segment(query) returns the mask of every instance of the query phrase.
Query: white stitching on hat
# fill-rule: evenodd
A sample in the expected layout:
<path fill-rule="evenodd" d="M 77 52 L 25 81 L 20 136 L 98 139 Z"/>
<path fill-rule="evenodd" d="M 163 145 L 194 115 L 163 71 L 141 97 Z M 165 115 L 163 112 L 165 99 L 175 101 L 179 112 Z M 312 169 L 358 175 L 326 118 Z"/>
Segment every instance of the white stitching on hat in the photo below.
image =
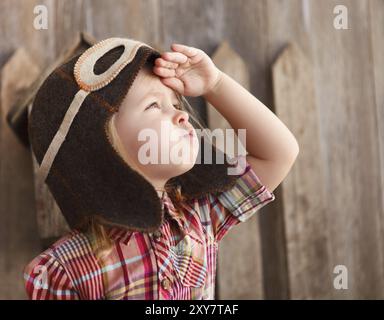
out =
<path fill-rule="evenodd" d="M 143 46 L 149 46 L 142 42 L 136 40 L 121 38 L 108 38 L 108 39 L 101 41 L 85 51 L 79 58 L 76 63 L 74 69 L 74 75 L 77 82 L 82 89 L 86 91 L 95 91 L 109 84 L 120 72 L 125 66 L 133 60 L 139 48 Z M 117 61 L 114 62 L 104 73 L 97 75 L 94 72 L 94 67 L 97 61 L 104 55 L 111 50 L 121 45 L 124 46 L 124 51 Z"/>
<path fill-rule="evenodd" d="M 64 118 L 59 128 L 51 142 L 46 152 L 39 168 L 37 174 L 41 181 L 45 181 L 46 178 L 54 160 L 61 146 L 65 139 L 71 125 L 83 102 L 89 93 L 83 90 L 79 90 L 76 94 L 64 117 Z"/>

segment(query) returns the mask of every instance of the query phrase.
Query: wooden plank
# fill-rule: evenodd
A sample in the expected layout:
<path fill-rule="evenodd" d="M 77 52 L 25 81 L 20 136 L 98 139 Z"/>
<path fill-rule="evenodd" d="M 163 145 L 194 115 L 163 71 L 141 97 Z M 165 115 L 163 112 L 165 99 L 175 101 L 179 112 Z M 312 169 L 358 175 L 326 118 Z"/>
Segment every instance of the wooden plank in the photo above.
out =
<path fill-rule="evenodd" d="M 5 116 L 20 94 L 25 91 L 38 76 L 40 71 L 38 67 L 24 49 L 20 47 L 11 57 L 1 70 L 0 105 L 0 185 L 0 295 L 1 299 L 16 299 L 22 297 L 24 292 L 22 277 L 22 269 L 25 262 L 30 259 L 31 252 L 35 252 L 40 243 L 37 236 L 36 219 L 34 207 L 34 195 L 32 168 L 29 151 L 17 138 L 6 123 Z"/>
<path fill-rule="evenodd" d="M 83 30 L 93 35 L 100 40 L 109 37 L 126 37 L 135 39 L 155 45 L 161 45 L 161 38 L 160 40 L 161 28 L 159 18 L 159 1 L 153 0 L 146 1 L 126 0 L 114 0 L 113 5 L 109 2 L 102 0 L 84 0 L 84 21 Z"/>
<path fill-rule="evenodd" d="M 333 27 L 333 8 L 339 3 L 335 1 L 310 1 L 310 29 L 314 63 L 314 76 L 316 88 L 316 103 L 320 109 L 320 127 L 325 175 L 327 214 L 329 223 L 329 238 L 332 265 L 342 264 L 348 268 L 349 290 L 333 290 L 333 297 L 341 299 L 362 298 L 384 298 L 382 211 L 382 200 L 383 192 L 380 179 L 382 170 L 380 166 L 378 121 L 375 100 L 373 70 L 381 67 L 372 65 L 371 23 L 368 17 L 368 1 L 350 1 L 342 1 L 348 9 L 349 30 L 338 30 Z M 382 29 L 382 25 L 377 26 Z"/>
<path fill-rule="evenodd" d="M 265 66 L 271 66 L 273 64 L 289 42 L 293 39 L 298 46 L 309 60 L 313 58 L 309 38 L 316 36 L 310 30 L 311 22 L 311 18 L 316 19 L 316 14 L 311 17 L 309 9 L 309 1 L 305 0 L 293 0 L 288 2 L 276 1 L 265 1 L 264 7 L 266 36 L 262 38 L 263 44 L 257 44 L 265 49 Z M 289 256 L 288 248 L 286 242 L 286 222 L 284 218 L 286 214 L 284 199 L 284 189 L 282 183 L 276 190 L 276 196 L 278 200 L 275 210 L 272 210 L 272 214 L 261 216 L 261 222 L 263 233 L 263 242 L 265 245 L 264 263 L 266 271 L 265 275 L 266 289 L 266 294 L 268 298 L 293 298 L 291 290 L 291 285 L 296 286 L 290 283 Z M 266 90 L 266 101 L 270 103 L 272 109 L 279 116 L 273 97 L 273 81 L 271 72 L 268 72 L 266 76 L 267 89 Z M 318 278 L 315 274 L 313 281 L 318 282 Z M 314 285 L 306 284 L 307 288 Z"/>
<path fill-rule="evenodd" d="M 240 224 L 224 237 L 219 244 L 218 269 L 217 276 L 219 280 L 218 296 L 222 299 L 262 299 L 264 295 L 262 276 L 262 258 L 260 244 L 259 223 L 256 215 L 245 223 Z M 227 41 L 223 41 L 213 54 L 212 59 L 217 67 L 237 81 L 245 88 L 249 90 L 250 74 L 249 76 L 248 68 L 240 56 L 232 49 Z M 226 130 L 232 128 L 226 119 L 211 105 L 207 102 L 208 125 L 211 130 L 218 129 Z M 245 148 L 240 142 L 242 152 L 237 152 L 239 147 L 237 143 L 229 150 L 225 147 L 225 139 L 217 139 L 215 143 L 219 146 L 223 146 L 222 150 L 228 153 L 231 157 L 244 152 Z"/>
<path fill-rule="evenodd" d="M 223 21 L 218 23 L 222 30 L 223 35 L 236 50 L 246 63 L 250 74 L 250 92 L 254 95 L 273 111 L 273 101 L 271 85 L 270 65 L 273 61 L 281 48 L 283 41 L 290 37 L 296 37 L 294 24 L 299 24 L 300 20 L 295 13 L 299 1 L 294 0 L 286 2 L 276 1 L 248 1 L 244 2 L 225 0 L 223 9 L 219 15 Z M 276 200 L 265 208 L 264 207 L 258 216 L 260 228 L 262 254 L 264 294 L 265 299 L 285 299 L 289 298 L 286 255 L 283 214 L 284 207 L 281 200 L 280 187 L 275 190 Z"/>
<path fill-rule="evenodd" d="M 384 236 L 384 198 L 383 194 L 384 188 L 384 71 L 384 1 L 380 0 L 371 0 L 369 3 L 369 7 L 370 11 L 369 14 L 371 41 L 372 71 L 374 79 L 376 114 L 376 119 L 378 134 L 377 133 L 380 161 L 379 167 L 381 175 L 381 211 L 379 208 L 380 214 L 380 234 Z"/>
<path fill-rule="evenodd" d="M 315 101 L 313 73 L 312 66 L 297 44 L 291 43 L 282 53 L 273 66 L 273 88 L 276 114 L 290 129 L 297 139 L 300 146 L 300 154 L 290 172 L 282 184 L 282 198 L 284 205 L 284 215 L 290 289 L 290 297 L 296 299 L 314 298 L 319 299 L 328 297 L 329 287 L 332 282 L 332 274 L 330 270 L 328 240 L 327 234 L 328 226 L 325 210 L 325 186 L 323 180 L 321 156 L 320 141 L 318 127 L 318 112 Z"/>

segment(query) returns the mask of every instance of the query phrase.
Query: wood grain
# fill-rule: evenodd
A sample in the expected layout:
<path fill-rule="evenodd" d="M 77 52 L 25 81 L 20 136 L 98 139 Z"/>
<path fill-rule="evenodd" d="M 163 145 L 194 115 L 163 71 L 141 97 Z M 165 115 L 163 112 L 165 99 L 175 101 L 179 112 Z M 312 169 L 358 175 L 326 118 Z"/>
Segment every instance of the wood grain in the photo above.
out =
<path fill-rule="evenodd" d="M 329 237 L 327 233 L 329 228 L 325 210 L 325 196 L 326 190 L 323 180 L 323 164 L 320 157 L 320 139 L 318 127 L 318 112 L 315 101 L 313 71 L 313 67 L 301 50 L 295 43 L 291 43 L 283 51 L 273 66 L 273 84 L 275 107 L 276 114 L 290 129 L 295 136 L 300 146 L 301 151 L 291 171 L 282 184 L 282 200 L 284 204 L 284 214 L 288 267 L 290 297 L 296 299 L 304 299 L 309 297 L 319 299 L 328 297 L 333 292 L 331 267 L 329 259 L 330 254 L 328 244 Z"/>
<path fill-rule="evenodd" d="M 264 291 L 262 277 L 262 259 L 259 229 L 259 222 L 257 218 L 258 213 L 251 219 L 235 227 L 223 238 L 219 244 L 218 269 L 217 276 L 219 280 L 218 296 L 216 297 L 220 299 L 264 299 Z M 245 88 L 249 90 L 250 77 L 247 65 L 229 44 L 227 41 L 223 41 L 218 47 L 212 56 L 212 60 L 219 69 L 229 75 L 238 82 Z M 232 128 L 226 119 L 211 105 L 207 102 L 208 125 L 211 130 L 219 129 L 224 130 Z M 225 146 L 226 139 L 217 139 L 216 144 L 231 157 L 238 155 L 238 144 L 233 144 L 234 148 L 228 150 Z"/>

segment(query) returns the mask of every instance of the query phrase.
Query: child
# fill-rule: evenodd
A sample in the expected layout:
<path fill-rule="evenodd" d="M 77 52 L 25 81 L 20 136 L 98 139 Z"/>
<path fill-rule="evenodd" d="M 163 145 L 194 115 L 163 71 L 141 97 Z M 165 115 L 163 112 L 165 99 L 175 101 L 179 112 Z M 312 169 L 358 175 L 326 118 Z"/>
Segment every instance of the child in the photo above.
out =
<path fill-rule="evenodd" d="M 71 230 L 28 264 L 24 269 L 25 290 L 31 299 L 214 299 L 214 289 L 218 243 L 233 226 L 248 219 L 259 209 L 276 198 L 272 192 L 287 174 L 298 152 L 297 143 L 287 128 L 264 106 L 242 87 L 218 69 L 202 50 L 182 45 L 172 45 L 173 51 L 161 54 L 149 45 L 133 39 L 110 38 L 100 42 L 56 69 L 42 85 L 35 99 L 29 121 L 29 132 L 32 149 L 39 165 L 38 177 L 47 183 Z M 233 127 L 247 129 L 247 156 L 241 155 L 229 163 L 224 156 L 224 163 L 204 163 L 204 157 L 207 145 L 212 147 L 213 159 L 221 153 L 207 137 L 199 139 L 196 128 L 202 128 L 184 97 L 202 95 L 226 117 Z M 150 145 L 150 151 L 161 151 L 161 161 L 147 161 L 145 132 L 159 138 Z M 166 161 L 167 156 L 175 150 L 182 150 L 183 161 Z M 241 164 L 241 169 L 237 174 L 228 174 L 229 170 Z M 177 140 L 164 138 L 177 135 Z M 202 160 L 197 162 L 199 152 Z"/>

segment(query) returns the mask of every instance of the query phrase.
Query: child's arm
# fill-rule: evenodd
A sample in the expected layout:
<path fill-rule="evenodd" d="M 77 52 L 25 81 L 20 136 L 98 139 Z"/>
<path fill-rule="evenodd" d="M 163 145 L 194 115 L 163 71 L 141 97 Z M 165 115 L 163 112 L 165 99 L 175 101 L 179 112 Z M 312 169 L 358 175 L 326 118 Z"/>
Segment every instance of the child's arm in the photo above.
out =
<path fill-rule="evenodd" d="M 235 130 L 242 129 L 246 129 L 246 150 L 248 151 L 247 160 L 262 182 L 271 192 L 281 183 L 288 173 L 292 166 L 299 152 L 298 142 L 290 131 L 277 116 L 247 90 L 229 76 L 218 69 L 219 73 L 218 81 L 211 89 L 203 95 L 205 99 L 221 113 Z"/>
<path fill-rule="evenodd" d="M 252 168 L 260 178 L 261 182 L 272 192 L 282 181 L 288 173 L 298 155 L 299 147 L 295 138 L 289 130 L 271 111 L 249 92 L 234 80 L 217 68 L 209 56 L 200 49 L 180 44 L 172 44 L 172 52 L 164 52 L 161 58 L 157 58 L 155 62 L 154 73 L 160 76 L 162 83 L 184 95 L 189 96 L 204 96 L 227 120 L 235 130 L 246 129 L 246 143 L 245 147 L 249 154 L 246 158 Z"/>

